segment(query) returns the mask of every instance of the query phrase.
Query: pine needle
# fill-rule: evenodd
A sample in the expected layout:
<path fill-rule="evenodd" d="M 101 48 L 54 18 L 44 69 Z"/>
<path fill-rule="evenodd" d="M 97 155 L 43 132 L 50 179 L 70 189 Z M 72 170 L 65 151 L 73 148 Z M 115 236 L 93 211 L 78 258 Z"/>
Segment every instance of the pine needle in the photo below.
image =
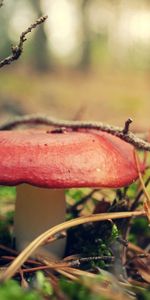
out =
<path fill-rule="evenodd" d="M 96 214 L 89 216 L 80 217 L 57 225 L 46 231 L 31 242 L 18 256 L 6 270 L 0 274 L 0 281 L 2 282 L 7 280 L 14 276 L 15 274 L 20 268 L 25 261 L 36 251 L 38 247 L 42 245 L 45 241 L 59 232 L 60 232 L 75 226 L 91 222 L 104 221 L 104 220 L 113 219 L 129 218 L 131 217 L 145 215 L 145 211 L 133 211 L 131 212 L 121 212 Z"/>
<path fill-rule="evenodd" d="M 144 204 L 143 202 L 143 207 L 146 213 L 147 217 L 150 223 L 150 197 L 146 189 L 146 187 L 144 183 L 140 169 L 139 160 L 139 158 L 136 150 L 134 150 L 135 160 L 137 168 L 138 173 L 141 186 L 142 186 L 145 197 Z"/>

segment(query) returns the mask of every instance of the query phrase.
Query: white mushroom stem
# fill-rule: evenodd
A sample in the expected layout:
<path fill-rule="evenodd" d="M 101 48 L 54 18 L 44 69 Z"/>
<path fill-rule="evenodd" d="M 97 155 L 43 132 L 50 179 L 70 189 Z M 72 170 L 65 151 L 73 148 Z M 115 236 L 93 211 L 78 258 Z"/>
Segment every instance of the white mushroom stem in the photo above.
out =
<path fill-rule="evenodd" d="M 15 227 L 14 232 L 16 240 L 16 249 L 20 250 L 24 249 L 26 245 L 30 243 L 33 239 L 46 230 L 59 223 L 64 222 L 65 216 L 66 207 L 65 202 L 65 193 L 63 189 L 52 189 L 40 188 L 32 186 L 28 184 L 22 184 L 17 187 L 16 213 L 15 214 Z M 55 241 L 44 247 L 44 248 L 54 255 L 61 258 L 64 253 L 65 243 L 65 239 L 60 239 Z"/>

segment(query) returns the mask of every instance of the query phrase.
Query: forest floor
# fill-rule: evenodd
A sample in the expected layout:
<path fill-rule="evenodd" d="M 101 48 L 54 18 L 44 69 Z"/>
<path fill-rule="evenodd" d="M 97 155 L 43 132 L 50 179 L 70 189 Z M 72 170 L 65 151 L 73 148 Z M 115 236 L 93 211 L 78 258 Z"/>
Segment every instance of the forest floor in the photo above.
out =
<path fill-rule="evenodd" d="M 67 220 L 72 220 L 79 216 L 86 216 L 92 213 L 106 213 L 105 221 L 93 224 L 92 222 L 73 228 L 68 228 L 67 246 L 65 255 L 67 259 L 56 262 L 42 260 L 43 258 L 28 260 L 20 267 L 18 273 L 13 272 L 14 281 L 9 280 L 0 285 L 0 300 L 16 299 L 31 300 L 45 300 L 49 299 L 56 300 L 84 300 L 129 299 L 148 300 L 150 296 L 150 254 L 149 250 L 150 232 L 147 217 L 131 218 L 131 223 L 124 217 L 118 221 L 109 221 L 110 212 L 116 214 L 121 211 L 125 213 L 130 210 L 133 204 L 138 203 L 137 210 L 141 209 L 144 197 L 144 192 L 138 180 L 127 188 L 116 190 L 101 190 L 95 191 L 80 189 L 67 191 Z M 128 117 L 132 117 L 134 121 L 133 128 L 138 131 L 144 131 L 150 128 L 149 114 L 150 102 L 150 96 L 149 73 L 135 72 L 115 72 L 111 71 L 83 73 L 62 70 L 58 72 L 44 74 L 25 69 L 20 70 L 11 66 L 0 74 L 0 113 L 1 123 L 12 116 L 34 113 L 40 113 L 59 118 L 70 119 L 97 120 L 121 126 Z M 16 192 L 14 187 L 0 187 L 0 274 L 18 254 L 12 244 L 13 234 L 14 207 Z M 144 182 L 150 182 L 149 168 L 144 177 Z M 149 167 L 149 157 L 146 163 Z M 49 268 L 42 272 L 43 268 Z"/>
<path fill-rule="evenodd" d="M 149 82 L 150 78 L 150 74 L 143 72 L 117 72 L 112 70 L 97 72 L 92 71 L 88 73 L 61 70 L 50 73 L 36 73 L 28 69 L 14 69 L 14 65 L 4 70 L 0 75 L 0 112 L 1 122 L 10 116 L 18 114 L 20 115 L 28 113 L 43 113 L 60 118 L 71 119 L 90 119 L 97 120 L 121 126 L 128 117 L 132 117 L 134 121 L 133 127 L 139 130 L 144 130 L 149 128 L 150 88 Z"/>

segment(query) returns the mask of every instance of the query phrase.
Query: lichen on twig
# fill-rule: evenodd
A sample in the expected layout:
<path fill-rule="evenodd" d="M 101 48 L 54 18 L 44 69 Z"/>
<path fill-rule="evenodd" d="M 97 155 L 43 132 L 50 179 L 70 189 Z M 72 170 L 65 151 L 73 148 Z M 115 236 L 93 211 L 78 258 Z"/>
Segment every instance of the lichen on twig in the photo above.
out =
<path fill-rule="evenodd" d="M 146 215 L 144 211 L 134 211 L 130 212 L 104 213 L 81 217 L 67 221 L 63 223 L 57 225 L 46 231 L 31 242 L 17 257 L 12 263 L 5 271 L 0 274 L 0 283 L 1 283 L 9 279 L 19 270 L 21 266 L 37 249 L 40 246 L 48 239 L 52 237 L 56 234 L 60 232 L 76 226 L 88 223 L 100 221 L 104 221 L 110 219 L 117 219 L 134 217 Z"/>
<path fill-rule="evenodd" d="M 19 117 L 17 116 L 3 124 L 0 125 L 0 130 L 9 130 L 14 128 L 20 125 L 25 125 L 23 124 L 30 125 L 37 125 L 35 124 L 52 126 L 60 128 L 69 128 L 73 130 L 81 130 L 79 129 L 91 130 L 93 129 L 109 133 L 120 138 L 121 139 L 131 144 L 136 148 L 141 150 L 150 151 L 150 143 L 149 143 L 142 139 L 137 136 L 130 131 L 129 130 L 129 126 L 131 122 L 131 119 L 128 119 L 125 123 L 124 127 L 123 128 L 106 124 L 101 123 L 103 122 L 95 121 L 77 121 L 61 120 L 50 117 L 45 115 L 33 114 L 31 115 L 26 115 Z"/>
<path fill-rule="evenodd" d="M 0 68 L 4 67 L 3 66 L 11 64 L 13 61 L 18 59 L 22 53 L 23 51 L 23 45 L 26 40 L 26 35 L 32 31 L 35 28 L 39 25 L 43 23 L 47 18 L 47 16 L 43 16 L 39 18 L 32 24 L 23 32 L 21 33 L 20 38 L 18 45 L 14 46 L 11 47 L 11 51 L 12 51 L 11 55 L 5 58 L 0 61 Z M 0 2 L 0 8 L 3 4 L 3 1 Z"/>

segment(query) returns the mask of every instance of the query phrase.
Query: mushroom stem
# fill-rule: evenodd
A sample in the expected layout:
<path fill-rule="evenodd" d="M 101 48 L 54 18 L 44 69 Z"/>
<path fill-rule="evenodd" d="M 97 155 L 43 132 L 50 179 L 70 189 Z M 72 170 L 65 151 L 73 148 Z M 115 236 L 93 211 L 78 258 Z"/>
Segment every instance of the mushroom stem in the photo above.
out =
<path fill-rule="evenodd" d="M 52 189 L 40 188 L 32 186 L 28 184 L 22 184 L 17 187 L 17 198 L 16 202 L 15 223 L 15 228 L 16 246 L 18 250 L 24 249 L 26 245 L 30 243 L 33 239 L 43 232 L 51 227 L 64 221 L 65 217 L 65 212 L 66 208 L 65 201 L 65 194 L 63 189 Z M 64 253 L 65 243 L 65 239 L 61 239 L 43 247 L 47 250 L 52 254 L 57 257 L 62 257 Z"/>

